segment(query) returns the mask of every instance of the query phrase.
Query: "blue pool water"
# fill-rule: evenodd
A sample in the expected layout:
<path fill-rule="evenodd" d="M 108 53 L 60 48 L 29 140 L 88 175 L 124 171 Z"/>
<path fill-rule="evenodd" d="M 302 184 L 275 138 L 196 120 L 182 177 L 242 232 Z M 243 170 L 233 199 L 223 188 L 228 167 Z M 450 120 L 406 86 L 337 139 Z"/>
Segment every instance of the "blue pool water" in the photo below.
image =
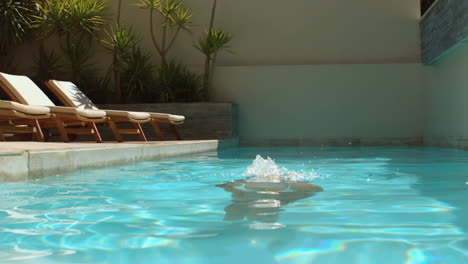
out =
<path fill-rule="evenodd" d="M 128 166 L 97 170 L 90 170 L 23 183 L 0 183 L 0 263 L 155 263 L 160 264 L 197 263 L 322 263 L 371 264 L 468 263 L 468 151 L 428 148 L 240 148 L 155 162 L 146 162 Z M 304 180 L 322 187 L 324 192 L 310 193 L 287 200 L 264 194 L 235 195 L 215 185 L 246 178 L 243 174 L 257 154 L 271 157 L 281 166 L 302 176 Z"/>

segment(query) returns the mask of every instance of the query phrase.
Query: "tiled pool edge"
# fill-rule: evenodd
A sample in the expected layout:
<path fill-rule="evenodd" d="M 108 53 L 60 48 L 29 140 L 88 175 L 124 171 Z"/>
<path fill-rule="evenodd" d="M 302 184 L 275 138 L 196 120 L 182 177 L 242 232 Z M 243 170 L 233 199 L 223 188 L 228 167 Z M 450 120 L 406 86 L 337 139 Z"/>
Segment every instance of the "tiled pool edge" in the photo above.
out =
<path fill-rule="evenodd" d="M 129 164 L 141 161 L 156 160 L 171 157 L 187 155 L 217 150 L 219 145 L 219 140 L 205 140 L 201 141 L 180 142 L 164 144 L 158 143 L 136 144 L 126 144 L 111 146 L 96 146 L 85 148 L 40 149 L 32 149 L 4 152 L 0 152 L 0 182 L 9 181 L 23 181 L 47 177 L 86 169 L 90 169 Z"/>

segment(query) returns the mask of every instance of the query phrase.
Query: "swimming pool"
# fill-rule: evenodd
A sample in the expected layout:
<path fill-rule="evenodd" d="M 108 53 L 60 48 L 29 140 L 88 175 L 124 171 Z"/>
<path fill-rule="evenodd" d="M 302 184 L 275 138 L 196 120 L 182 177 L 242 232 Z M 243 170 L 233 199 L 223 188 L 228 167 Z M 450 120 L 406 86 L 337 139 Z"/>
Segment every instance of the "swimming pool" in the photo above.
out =
<path fill-rule="evenodd" d="M 468 164 L 468 152 L 457 150 L 430 148 L 242 148 L 120 167 L 98 170 L 91 170 L 22 183 L 0 183 L 0 263 L 156 263 L 160 264 L 197 263 L 377 263 L 382 264 L 393 263 L 468 263 Z M 301 179 L 322 187 L 323 192 L 311 193 L 284 202 L 259 194 L 258 199 L 236 195 L 216 185 L 246 178 L 243 174 L 258 154 L 272 157 L 277 164 L 298 175 Z"/>

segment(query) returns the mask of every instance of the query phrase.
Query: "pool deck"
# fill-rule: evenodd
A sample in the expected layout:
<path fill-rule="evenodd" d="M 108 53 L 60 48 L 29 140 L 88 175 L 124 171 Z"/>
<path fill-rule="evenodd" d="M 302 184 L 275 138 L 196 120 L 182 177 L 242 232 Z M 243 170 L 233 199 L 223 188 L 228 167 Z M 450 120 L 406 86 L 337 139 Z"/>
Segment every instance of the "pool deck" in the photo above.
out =
<path fill-rule="evenodd" d="M 195 141 L 167 141 L 145 142 L 105 143 L 88 143 L 84 142 L 74 143 L 52 143 L 30 142 L 0 142 L 0 182 L 5 181 L 23 181 L 57 175 L 82 170 L 129 164 L 141 161 L 157 160 L 170 157 L 193 154 L 210 151 L 214 151 L 218 149 L 219 140 L 199 140 Z"/>

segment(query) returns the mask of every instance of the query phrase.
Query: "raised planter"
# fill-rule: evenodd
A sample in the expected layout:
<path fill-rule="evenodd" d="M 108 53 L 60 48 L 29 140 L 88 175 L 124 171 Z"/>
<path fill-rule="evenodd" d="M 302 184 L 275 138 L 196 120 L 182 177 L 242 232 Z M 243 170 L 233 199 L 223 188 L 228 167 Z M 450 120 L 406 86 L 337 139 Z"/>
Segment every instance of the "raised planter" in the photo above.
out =
<path fill-rule="evenodd" d="M 237 138 L 237 105 L 229 103 L 166 103 L 164 104 L 122 104 L 100 105 L 100 109 L 110 109 L 136 111 L 153 112 L 166 113 L 185 116 L 186 120 L 184 124 L 177 127 L 183 139 L 188 140 L 217 139 L 224 140 Z M 144 124 L 143 128 L 147 136 L 148 140 L 158 140 L 150 124 Z M 106 126 L 99 129 L 105 139 L 113 138 Z M 176 138 L 168 135 L 166 140 L 172 140 Z"/>

